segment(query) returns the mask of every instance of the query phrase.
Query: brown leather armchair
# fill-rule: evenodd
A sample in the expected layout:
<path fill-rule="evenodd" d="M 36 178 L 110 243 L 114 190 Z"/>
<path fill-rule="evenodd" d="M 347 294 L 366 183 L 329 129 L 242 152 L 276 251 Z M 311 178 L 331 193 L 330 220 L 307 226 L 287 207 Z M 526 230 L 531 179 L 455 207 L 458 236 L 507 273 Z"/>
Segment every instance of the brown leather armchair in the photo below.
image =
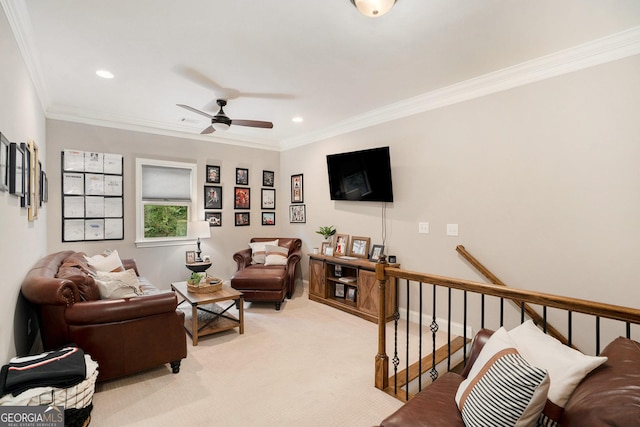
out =
<path fill-rule="evenodd" d="M 295 291 L 296 283 L 295 277 L 296 273 L 296 268 L 301 258 L 301 251 L 302 241 L 298 238 L 252 238 L 250 243 L 271 241 L 278 239 L 278 246 L 288 248 L 287 262 L 285 266 L 275 265 L 253 264 L 251 247 L 237 252 L 232 256 L 237 265 L 237 270 L 231 278 L 231 287 L 242 292 L 245 301 L 266 302 L 274 302 L 276 310 L 280 310 L 281 304 L 285 298 L 291 298 Z"/>
<path fill-rule="evenodd" d="M 99 363 L 98 381 L 102 381 L 141 371 L 170 362 L 174 374 L 179 372 L 181 360 L 187 356 L 186 339 L 184 328 L 184 313 L 177 309 L 177 296 L 172 292 L 161 292 L 148 282 L 141 278 L 144 295 L 131 298 L 111 299 L 100 299 L 99 289 L 89 274 L 90 269 L 83 257 L 84 253 L 65 251 L 48 255 L 40 260 L 28 273 L 23 281 L 21 289 L 23 296 L 36 307 L 44 350 L 52 350 L 73 342 Z M 138 273 L 134 260 L 122 260 L 125 268 L 132 268 Z"/>

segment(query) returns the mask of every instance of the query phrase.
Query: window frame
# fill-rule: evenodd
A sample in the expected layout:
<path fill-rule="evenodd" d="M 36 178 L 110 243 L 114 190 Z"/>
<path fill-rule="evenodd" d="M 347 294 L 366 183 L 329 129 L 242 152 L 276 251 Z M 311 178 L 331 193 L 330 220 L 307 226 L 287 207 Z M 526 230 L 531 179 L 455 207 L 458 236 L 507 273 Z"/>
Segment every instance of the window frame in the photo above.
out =
<path fill-rule="evenodd" d="M 154 159 L 142 158 L 136 158 L 136 236 L 135 243 L 137 248 L 146 247 L 153 247 L 183 245 L 192 244 L 195 239 L 189 236 L 179 237 L 164 237 L 144 238 L 144 206 L 148 204 L 174 206 L 187 206 L 187 220 L 191 221 L 197 205 L 197 163 L 193 163 Z M 142 170 L 144 166 L 154 166 L 183 169 L 189 169 L 191 176 L 190 201 L 184 200 L 161 200 L 145 201 L 142 197 Z"/>

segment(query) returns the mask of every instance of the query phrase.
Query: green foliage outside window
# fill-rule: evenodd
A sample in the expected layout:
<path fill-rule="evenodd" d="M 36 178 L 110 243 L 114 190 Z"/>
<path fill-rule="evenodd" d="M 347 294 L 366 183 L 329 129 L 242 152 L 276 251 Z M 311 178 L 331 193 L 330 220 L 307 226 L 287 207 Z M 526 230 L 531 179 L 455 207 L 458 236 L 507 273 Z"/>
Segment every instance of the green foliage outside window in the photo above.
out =
<path fill-rule="evenodd" d="M 187 235 L 188 210 L 188 206 L 179 206 L 157 205 L 146 204 L 144 207 L 144 238 L 167 237 L 183 237 Z"/>

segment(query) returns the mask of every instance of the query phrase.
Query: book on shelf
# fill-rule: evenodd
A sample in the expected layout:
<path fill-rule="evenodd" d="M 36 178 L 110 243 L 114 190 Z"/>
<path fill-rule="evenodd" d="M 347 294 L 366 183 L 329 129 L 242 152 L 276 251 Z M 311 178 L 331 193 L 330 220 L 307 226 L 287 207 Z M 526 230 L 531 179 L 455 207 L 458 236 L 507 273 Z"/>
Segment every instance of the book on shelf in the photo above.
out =
<path fill-rule="evenodd" d="M 355 283 L 357 280 L 357 278 L 352 276 L 347 276 L 343 277 L 340 277 L 338 280 L 345 283 Z"/>

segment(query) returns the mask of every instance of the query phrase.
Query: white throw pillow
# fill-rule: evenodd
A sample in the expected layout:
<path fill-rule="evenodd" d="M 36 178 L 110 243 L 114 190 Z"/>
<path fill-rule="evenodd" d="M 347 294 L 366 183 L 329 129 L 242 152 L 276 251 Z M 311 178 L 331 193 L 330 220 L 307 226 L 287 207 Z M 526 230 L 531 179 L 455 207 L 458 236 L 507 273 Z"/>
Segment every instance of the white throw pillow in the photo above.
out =
<path fill-rule="evenodd" d="M 554 414 L 550 411 L 552 404 L 545 410 L 544 417 L 557 422 L 562 411 L 573 391 L 582 379 L 591 371 L 605 362 L 608 358 L 588 356 L 570 347 L 563 344 L 558 340 L 546 334 L 535 325 L 531 319 L 509 331 L 509 335 L 515 343 L 520 354 L 530 363 L 548 371 L 551 382 L 547 399 L 557 407 Z"/>
<path fill-rule="evenodd" d="M 93 267 L 96 271 L 111 272 L 116 272 L 125 270 L 117 250 L 115 250 L 107 255 L 100 254 L 90 257 L 84 256 L 89 265 Z"/>
<path fill-rule="evenodd" d="M 287 248 L 271 245 L 267 245 L 266 248 L 265 266 L 274 265 L 286 265 L 288 258 L 288 254 L 289 250 Z"/>
<path fill-rule="evenodd" d="M 254 242 L 248 243 L 252 251 L 252 264 L 264 264 L 266 255 L 266 245 L 272 245 L 277 246 L 279 242 L 279 239 L 271 241 Z"/>
<path fill-rule="evenodd" d="M 549 377 L 545 370 L 530 365 L 517 351 L 505 328 L 500 328 L 491 337 L 483 347 L 468 376 L 459 386 L 455 398 L 466 427 L 495 426 L 534 426 L 545 405 L 549 384 Z"/>
<path fill-rule="evenodd" d="M 132 268 L 121 272 L 97 272 L 94 278 L 95 281 L 98 286 L 100 293 L 102 299 L 113 299 L 134 297 L 143 294 L 138 281 L 135 271 Z"/>

